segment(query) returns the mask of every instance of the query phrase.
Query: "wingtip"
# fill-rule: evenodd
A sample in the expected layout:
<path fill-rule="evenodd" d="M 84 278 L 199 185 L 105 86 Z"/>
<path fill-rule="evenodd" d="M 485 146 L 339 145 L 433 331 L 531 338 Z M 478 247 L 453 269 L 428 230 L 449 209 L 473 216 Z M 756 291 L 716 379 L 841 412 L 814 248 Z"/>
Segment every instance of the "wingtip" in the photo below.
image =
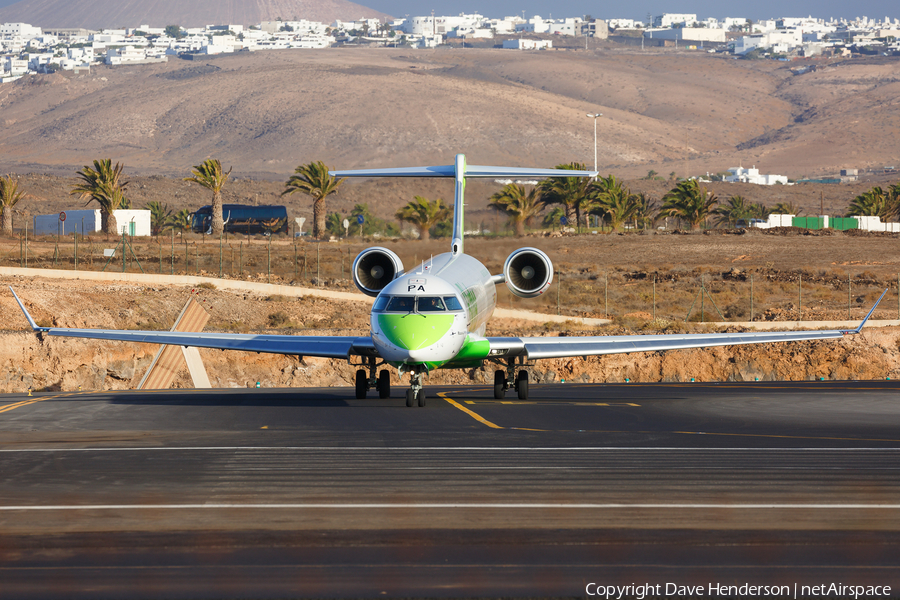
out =
<path fill-rule="evenodd" d="M 12 287 L 13 286 L 8 286 L 16 301 L 26 318 L 30 326 L 34 332 L 46 331 L 47 328 L 43 328 L 38 326 L 25 307 L 23 303 L 17 295 Z"/>
<path fill-rule="evenodd" d="M 866 323 L 872 315 L 882 300 L 889 290 L 889 288 L 886 288 L 861 322 L 857 328 L 853 330 L 846 331 L 843 333 L 856 334 L 860 333 Z"/>

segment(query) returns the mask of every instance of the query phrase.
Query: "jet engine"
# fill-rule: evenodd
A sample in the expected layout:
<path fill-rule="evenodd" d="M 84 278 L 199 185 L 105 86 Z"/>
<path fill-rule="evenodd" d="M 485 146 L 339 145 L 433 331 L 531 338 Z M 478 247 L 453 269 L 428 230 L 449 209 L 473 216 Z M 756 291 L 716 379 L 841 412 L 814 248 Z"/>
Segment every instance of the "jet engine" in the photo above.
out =
<path fill-rule="evenodd" d="M 553 271 L 552 262 L 544 252 L 535 248 L 522 248 L 512 253 L 507 259 L 502 270 L 506 284 L 511 293 L 523 298 L 532 298 L 540 295 L 548 289 L 552 281 Z"/>
<path fill-rule="evenodd" d="M 398 276 L 403 273 L 403 265 L 400 259 L 394 252 L 382 247 L 374 247 L 365 250 L 358 255 L 354 261 L 352 268 L 354 282 L 360 291 L 369 296 L 375 297 L 385 287 Z"/>

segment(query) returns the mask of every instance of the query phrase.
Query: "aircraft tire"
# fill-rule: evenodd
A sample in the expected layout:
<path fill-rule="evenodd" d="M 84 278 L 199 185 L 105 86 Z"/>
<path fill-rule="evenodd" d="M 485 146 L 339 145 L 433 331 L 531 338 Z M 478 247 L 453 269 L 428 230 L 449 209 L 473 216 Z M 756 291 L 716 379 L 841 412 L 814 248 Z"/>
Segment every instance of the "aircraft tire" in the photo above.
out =
<path fill-rule="evenodd" d="M 501 370 L 496 370 L 494 378 L 494 399 L 502 400 L 505 396 L 506 386 L 506 379 L 505 372 Z"/>
<path fill-rule="evenodd" d="M 358 399 L 365 399 L 368 391 L 368 384 L 366 371 L 360 368 L 356 373 L 355 385 L 356 397 Z"/>
<path fill-rule="evenodd" d="M 425 407 L 426 405 L 426 394 L 424 388 L 423 388 L 419 390 L 418 391 L 417 396 L 418 406 L 421 407 Z"/>
<path fill-rule="evenodd" d="M 390 397 L 390 389 L 391 385 L 390 380 L 390 375 L 389 371 L 385 369 L 380 371 L 377 386 L 380 399 L 385 399 Z"/>
<path fill-rule="evenodd" d="M 406 407 L 410 407 L 414 406 L 415 401 L 415 397 L 414 393 L 412 389 L 407 389 L 406 394 Z"/>
<path fill-rule="evenodd" d="M 516 386 L 519 400 L 528 400 L 529 388 L 528 372 L 525 370 L 520 370 L 517 377 Z"/>

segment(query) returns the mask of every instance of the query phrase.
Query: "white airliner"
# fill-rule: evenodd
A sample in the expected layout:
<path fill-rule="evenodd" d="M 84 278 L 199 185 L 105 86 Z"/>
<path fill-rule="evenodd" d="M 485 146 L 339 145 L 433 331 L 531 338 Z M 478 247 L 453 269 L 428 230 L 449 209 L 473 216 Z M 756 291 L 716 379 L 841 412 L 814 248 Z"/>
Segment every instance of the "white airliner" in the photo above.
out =
<path fill-rule="evenodd" d="M 343 337 L 109 330 L 39 327 L 12 291 L 33 330 L 38 334 L 283 354 L 341 359 L 360 364 L 356 376 L 356 397 L 362 399 L 374 387 L 382 399 L 390 396 L 390 371 L 378 367 L 388 365 L 410 376 L 410 387 L 406 393 L 406 406 L 426 405 L 422 376 L 437 368 L 479 368 L 487 361 L 498 365 L 494 380 L 494 397 L 500 399 L 513 386 L 521 399 L 528 399 L 529 375 L 527 368 L 540 359 L 680 349 L 698 347 L 829 339 L 859 333 L 875 306 L 855 330 L 835 330 L 706 334 L 562 337 L 485 337 L 486 325 L 496 304 L 496 285 L 505 284 L 511 293 L 524 298 L 537 297 L 549 289 L 554 271 L 548 255 L 536 248 L 519 248 L 506 259 L 502 273 L 492 275 L 482 263 L 463 252 L 464 208 L 463 198 L 466 178 L 595 177 L 597 172 L 548 169 L 511 168 L 467 165 L 463 155 L 457 155 L 454 165 L 330 172 L 336 177 L 455 177 L 455 200 L 451 250 L 406 271 L 398 256 L 388 248 L 374 247 L 361 251 L 351 267 L 355 284 L 363 293 L 376 298 L 371 313 L 371 335 L 362 337 Z"/>

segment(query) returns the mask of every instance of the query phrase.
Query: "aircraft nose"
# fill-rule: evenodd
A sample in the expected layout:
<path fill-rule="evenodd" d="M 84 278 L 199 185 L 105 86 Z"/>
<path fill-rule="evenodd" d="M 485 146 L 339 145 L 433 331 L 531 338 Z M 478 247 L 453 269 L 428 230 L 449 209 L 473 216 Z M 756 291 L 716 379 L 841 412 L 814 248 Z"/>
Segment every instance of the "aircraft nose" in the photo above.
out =
<path fill-rule="evenodd" d="M 426 315 L 410 313 L 405 315 L 395 314 L 383 314 L 378 316 L 378 324 L 382 333 L 391 343 L 400 348 L 413 352 L 429 347 L 439 341 L 450 329 L 454 320 L 454 316 L 446 314 L 436 314 Z"/>

